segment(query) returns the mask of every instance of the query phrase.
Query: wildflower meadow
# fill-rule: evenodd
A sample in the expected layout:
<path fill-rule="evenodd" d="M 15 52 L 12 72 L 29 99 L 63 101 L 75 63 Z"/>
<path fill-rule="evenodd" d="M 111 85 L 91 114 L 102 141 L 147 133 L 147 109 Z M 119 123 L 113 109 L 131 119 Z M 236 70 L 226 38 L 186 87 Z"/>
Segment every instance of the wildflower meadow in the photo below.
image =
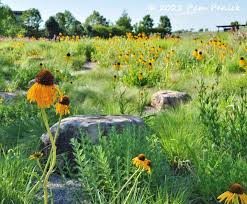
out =
<path fill-rule="evenodd" d="M 215 204 L 220 203 L 247 204 L 247 90 L 247 28 L 238 28 L 232 24 L 234 29 L 226 32 L 209 31 L 201 32 L 175 32 L 164 30 L 159 26 L 150 32 L 140 28 L 135 31 L 122 29 L 106 24 L 107 20 L 101 16 L 102 24 L 92 28 L 91 36 L 85 21 L 85 31 L 68 33 L 62 30 L 55 35 L 50 35 L 57 22 L 51 18 L 45 24 L 47 34 L 37 33 L 32 30 L 17 26 L 11 29 L 3 26 L 5 33 L 0 31 L 0 204 L 26 204 L 39 203 L 74 204 L 78 203 L 101 204 Z M 0 12 L 4 11 L 5 6 L 0 4 Z"/>

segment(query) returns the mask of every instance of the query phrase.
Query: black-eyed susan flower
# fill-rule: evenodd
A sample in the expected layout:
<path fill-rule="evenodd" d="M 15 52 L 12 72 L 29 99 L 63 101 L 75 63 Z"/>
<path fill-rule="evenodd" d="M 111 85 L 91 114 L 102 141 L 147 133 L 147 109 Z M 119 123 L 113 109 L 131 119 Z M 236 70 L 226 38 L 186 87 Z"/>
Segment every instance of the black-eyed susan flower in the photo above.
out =
<path fill-rule="evenodd" d="M 113 81 L 117 81 L 117 75 L 114 75 L 113 77 Z"/>
<path fill-rule="evenodd" d="M 57 97 L 57 94 L 58 90 L 54 83 L 54 78 L 52 74 L 49 70 L 43 70 L 39 72 L 35 79 L 35 83 L 32 86 L 28 91 L 27 93 L 27 97 L 28 101 L 33 102 L 37 102 L 38 107 L 43 108 L 49 108 L 55 101 Z"/>
<path fill-rule="evenodd" d="M 121 67 L 121 63 L 120 62 L 116 62 L 118 63 L 114 64 L 114 68 L 118 71 L 119 71 Z"/>
<path fill-rule="evenodd" d="M 244 192 L 244 189 L 240 184 L 236 183 L 232 185 L 231 184 L 229 191 L 224 192 L 224 193 L 219 196 L 218 197 L 219 202 L 223 202 L 224 200 L 224 203 L 228 204 L 232 203 L 233 204 L 237 203 L 240 204 L 247 204 L 247 196 Z"/>
<path fill-rule="evenodd" d="M 247 65 L 245 60 L 242 56 L 239 61 L 239 66 L 243 68 Z"/>
<path fill-rule="evenodd" d="M 31 155 L 29 157 L 30 160 L 36 160 L 40 159 L 43 155 L 43 153 L 41 152 L 36 152 Z"/>
<path fill-rule="evenodd" d="M 68 96 L 62 96 L 57 104 L 55 105 L 56 109 L 56 114 L 62 115 L 60 116 L 66 115 L 70 113 L 70 100 Z"/>
<path fill-rule="evenodd" d="M 198 50 L 196 49 L 192 52 L 192 56 L 196 58 L 198 54 Z"/>
<path fill-rule="evenodd" d="M 65 57 L 65 59 L 66 61 L 70 61 L 71 59 L 71 54 L 68 52 Z"/>
<path fill-rule="evenodd" d="M 138 156 L 132 159 L 132 163 L 138 168 L 146 170 L 148 174 L 149 173 L 150 175 L 151 171 L 151 161 L 147 159 L 146 158 L 144 154 L 139 154 Z"/>
<path fill-rule="evenodd" d="M 143 74 L 144 73 L 140 72 L 138 74 L 138 79 L 139 81 L 143 80 Z"/>
<path fill-rule="evenodd" d="M 202 51 L 199 51 L 197 57 L 196 58 L 198 61 L 202 61 L 203 60 L 203 56 Z"/>

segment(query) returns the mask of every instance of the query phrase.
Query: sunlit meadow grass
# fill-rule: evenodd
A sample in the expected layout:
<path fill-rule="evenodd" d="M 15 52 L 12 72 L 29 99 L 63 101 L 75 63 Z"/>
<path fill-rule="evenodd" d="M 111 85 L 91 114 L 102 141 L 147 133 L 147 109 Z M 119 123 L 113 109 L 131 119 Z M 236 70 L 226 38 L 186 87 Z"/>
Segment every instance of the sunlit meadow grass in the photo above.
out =
<path fill-rule="evenodd" d="M 141 38 L 137 39 L 120 37 L 109 39 L 82 39 L 76 42 L 72 41 L 54 42 L 41 40 L 31 42 L 24 39 L 6 40 L 0 41 L 0 92 L 19 92 L 19 97 L 9 103 L 0 99 L 0 202 L 5 203 L 36 203 L 35 193 L 27 197 L 26 192 L 30 182 L 30 176 L 38 177 L 36 163 L 27 159 L 31 153 L 39 150 L 39 138 L 45 130 L 44 125 L 40 122 L 41 116 L 37 107 L 28 103 L 23 95 L 23 91 L 27 91 L 29 81 L 35 78 L 36 74 L 43 68 L 49 69 L 55 77 L 56 82 L 64 93 L 70 96 L 71 102 L 71 115 L 82 114 L 130 114 L 143 117 L 147 128 L 142 132 L 136 132 L 126 131 L 123 135 L 113 132 L 106 141 L 103 137 L 97 145 L 91 145 L 82 134 L 82 140 L 73 141 L 77 163 L 77 171 L 59 169 L 60 173 L 78 179 L 85 188 L 87 202 L 96 203 L 109 203 L 113 202 L 122 203 L 171 203 L 178 204 L 187 203 L 200 204 L 217 203 L 217 196 L 228 189 L 232 183 L 240 183 L 247 187 L 246 166 L 247 159 L 245 152 L 247 127 L 246 120 L 247 113 L 244 93 L 247 86 L 247 80 L 244 68 L 239 65 L 240 56 L 247 60 L 246 41 L 238 39 L 230 33 L 219 34 L 213 33 L 208 33 L 200 36 L 188 36 L 179 38 L 160 39 L 156 37 L 145 39 Z M 168 89 L 188 92 L 194 99 L 189 103 L 180 107 L 162 112 L 156 115 L 143 113 L 144 106 L 149 106 L 152 94 L 161 89 Z M 143 152 L 152 162 L 152 172 L 150 176 L 143 174 L 135 185 L 131 183 L 116 197 L 118 192 L 135 170 L 130 159 Z M 96 67 L 89 71 L 81 72 L 86 61 L 93 61 L 97 63 Z M 58 120 L 54 110 L 48 110 L 51 126 Z M 202 51 L 203 59 L 199 60 L 193 57 L 192 52 L 196 49 Z M 140 99 L 140 92 L 144 92 L 146 100 Z M 95 163 L 100 164 L 97 171 L 89 170 L 96 168 Z M 65 58 L 69 52 L 71 58 Z M 138 77 L 141 72 L 144 78 Z"/>

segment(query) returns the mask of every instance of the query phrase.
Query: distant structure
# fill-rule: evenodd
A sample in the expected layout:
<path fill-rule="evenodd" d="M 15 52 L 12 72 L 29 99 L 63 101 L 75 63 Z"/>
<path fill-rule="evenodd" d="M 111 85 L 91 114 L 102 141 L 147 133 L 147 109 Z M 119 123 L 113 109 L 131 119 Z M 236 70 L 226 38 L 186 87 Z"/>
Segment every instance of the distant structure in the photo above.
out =
<path fill-rule="evenodd" d="M 246 27 L 247 25 L 219 25 L 221 26 L 216 26 L 218 29 L 218 33 L 222 28 L 224 32 L 231 31 L 236 31 L 240 29 L 240 27 Z"/>
<path fill-rule="evenodd" d="M 16 18 L 17 19 L 19 19 L 24 12 L 25 11 L 12 11 Z"/>

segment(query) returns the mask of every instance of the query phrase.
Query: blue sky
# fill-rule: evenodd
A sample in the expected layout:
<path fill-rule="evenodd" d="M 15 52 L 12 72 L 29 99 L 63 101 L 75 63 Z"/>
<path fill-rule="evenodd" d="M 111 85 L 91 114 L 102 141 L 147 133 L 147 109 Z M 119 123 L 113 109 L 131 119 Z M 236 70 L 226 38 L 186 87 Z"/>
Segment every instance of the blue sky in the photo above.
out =
<path fill-rule="evenodd" d="M 126 0 L 122 1 L 112 0 L 91 0 L 87 1 L 77 0 L 2 0 L 2 3 L 6 4 L 14 10 L 25 10 L 31 8 L 37 8 L 40 10 L 43 21 L 47 20 L 49 16 L 61 11 L 68 10 L 80 21 L 84 22 L 85 18 L 91 14 L 93 10 L 97 10 L 109 20 L 114 23 L 125 8 L 132 19 L 132 23 L 140 21 L 143 16 L 147 14 L 150 14 L 157 24 L 160 15 L 167 15 L 171 19 L 173 30 L 195 28 L 193 29 L 208 28 L 211 30 L 215 30 L 215 25 L 229 24 L 229 22 L 237 20 L 241 23 L 246 23 L 247 19 L 247 0 L 172 0 Z"/>

